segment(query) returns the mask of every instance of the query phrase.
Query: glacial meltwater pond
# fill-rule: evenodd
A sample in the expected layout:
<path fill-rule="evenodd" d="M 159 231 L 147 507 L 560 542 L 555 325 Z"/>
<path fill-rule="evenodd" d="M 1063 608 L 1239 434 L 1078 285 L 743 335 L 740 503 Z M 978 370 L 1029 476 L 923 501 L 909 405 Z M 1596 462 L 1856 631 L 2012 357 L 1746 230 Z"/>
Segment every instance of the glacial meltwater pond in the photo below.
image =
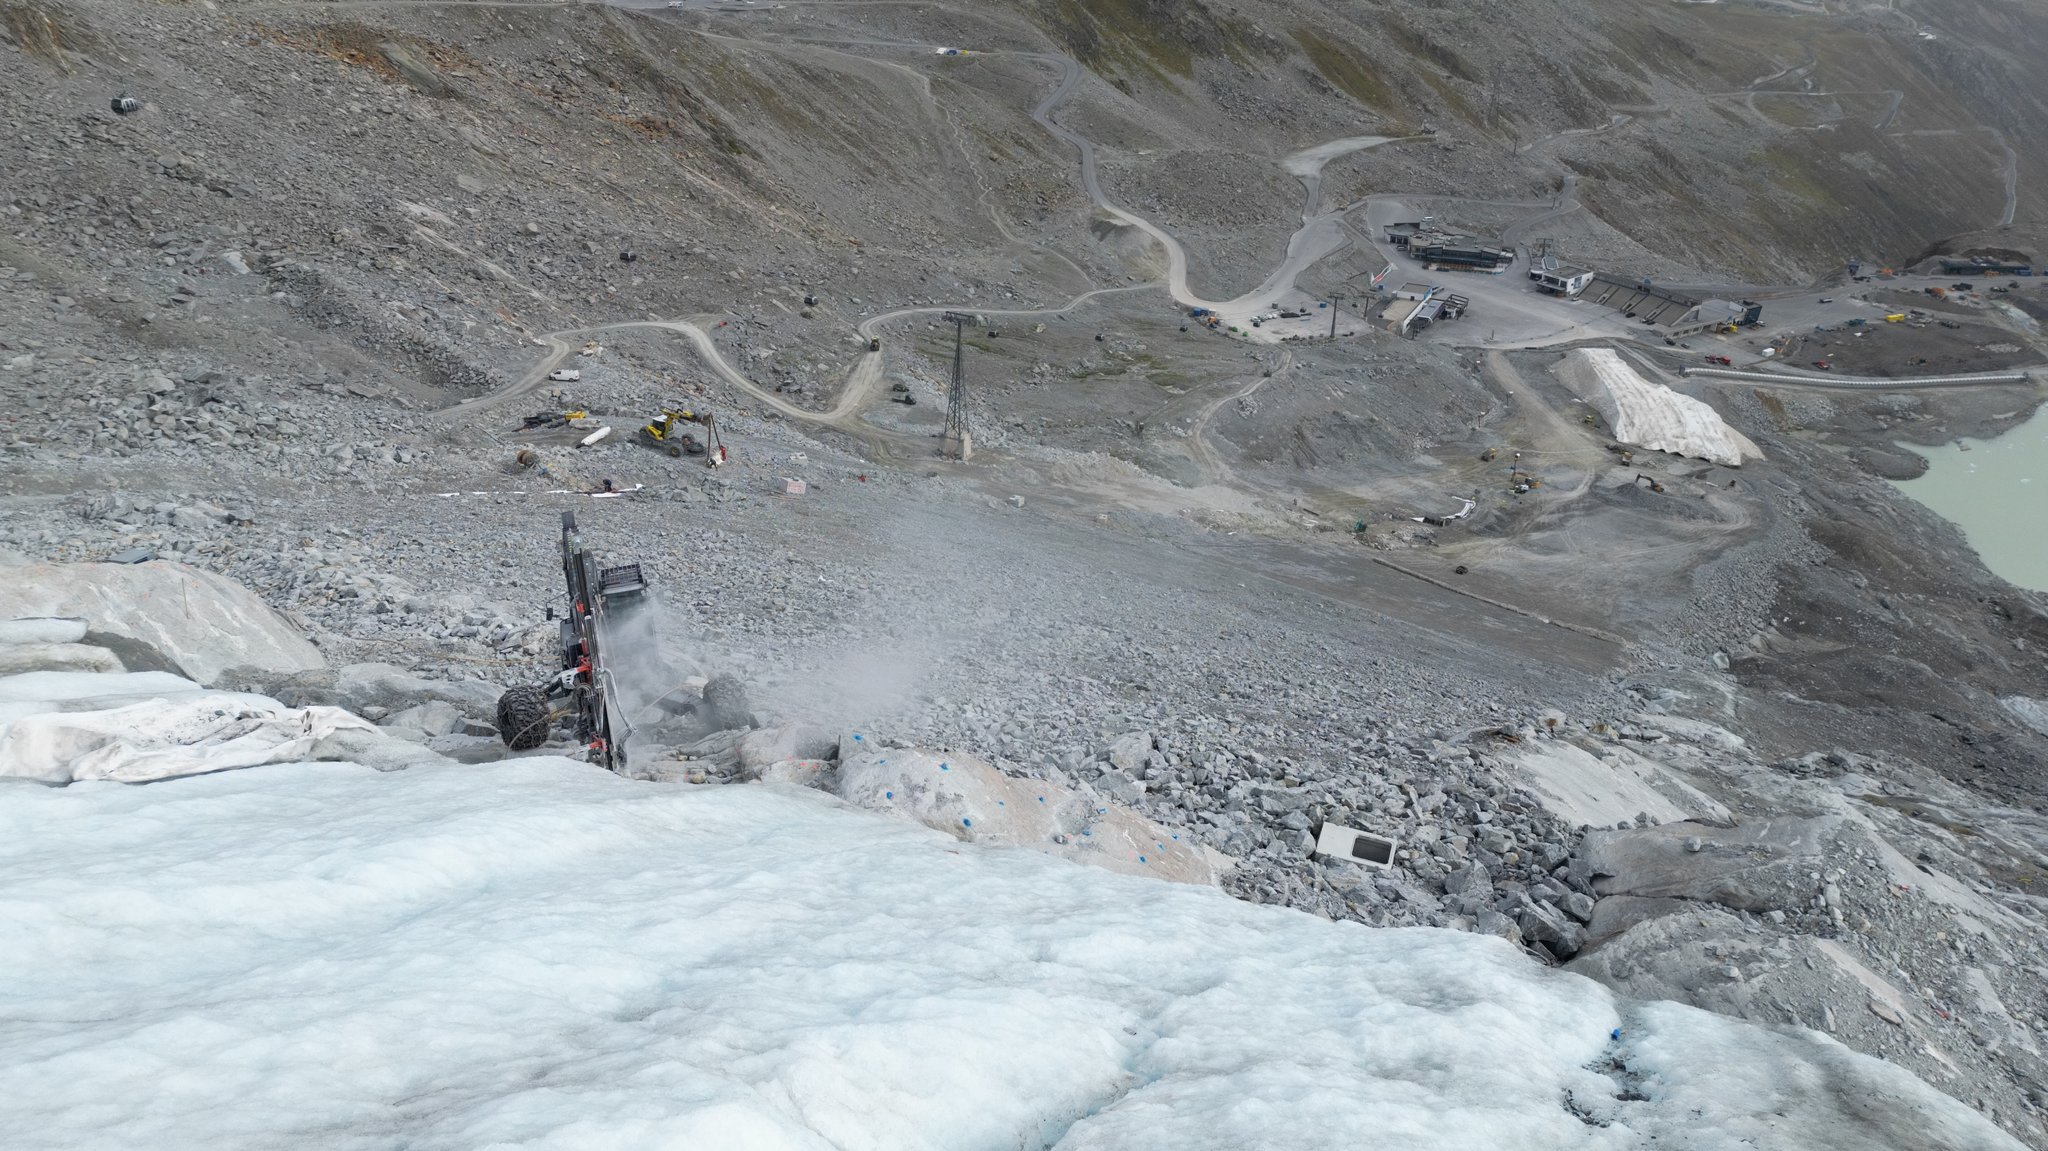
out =
<path fill-rule="evenodd" d="M 2026 422 L 1990 441 L 1969 440 L 1937 448 L 1908 447 L 1929 460 L 1929 469 L 1921 478 L 1897 483 L 1903 492 L 1960 526 L 1989 569 L 2015 585 L 2048 592 L 2048 405 L 2044 405 Z"/>

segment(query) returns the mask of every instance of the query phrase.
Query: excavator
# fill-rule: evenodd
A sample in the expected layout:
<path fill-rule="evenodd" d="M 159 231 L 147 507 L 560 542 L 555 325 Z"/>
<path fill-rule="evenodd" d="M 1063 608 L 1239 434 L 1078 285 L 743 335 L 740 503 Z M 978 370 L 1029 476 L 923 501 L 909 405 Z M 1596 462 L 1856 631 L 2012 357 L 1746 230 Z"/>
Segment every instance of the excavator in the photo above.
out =
<path fill-rule="evenodd" d="M 725 462 L 726 454 L 718 434 L 715 417 L 709 412 L 667 406 L 659 415 L 638 430 L 637 437 L 642 443 L 675 457 L 690 455 L 704 455 L 708 466 L 717 467 Z M 696 436 L 679 425 L 696 424 L 704 429 L 704 439 L 701 443 Z"/>

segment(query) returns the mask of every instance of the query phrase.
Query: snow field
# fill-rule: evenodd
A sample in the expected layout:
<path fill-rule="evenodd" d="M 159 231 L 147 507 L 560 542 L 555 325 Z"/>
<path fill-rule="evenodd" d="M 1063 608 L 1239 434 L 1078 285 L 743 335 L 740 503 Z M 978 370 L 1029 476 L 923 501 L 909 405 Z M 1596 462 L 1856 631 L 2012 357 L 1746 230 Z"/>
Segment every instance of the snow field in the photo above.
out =
<path fill-rule="evenodd" d="M 795 790 L 635 784 L 562 759 L 378 773 L 346 763 L 269 766 L 136 786 L 0 782 L 0 1112 L 9 1148 L 629 1148 L 919 1151 L 923 1149 L 1590 1148 L 1660 1146 L 1857 1147 L 1911 1133 L 1919 1146 L 2016 1147 L 1978 1116 L 1906 1075 L 1808 1033 L 1773 1033 L 1683 1007 L 1622 1005 L 1594 982 L 1538 967 L 1499 940 L 1447 931 L 1370 929 L 1237 901 L 1213 889 L 1122 876 L 1016 849 L 986 849 Z M 1643 1101 L 1623 1101 L 1611 1058 Z"/>

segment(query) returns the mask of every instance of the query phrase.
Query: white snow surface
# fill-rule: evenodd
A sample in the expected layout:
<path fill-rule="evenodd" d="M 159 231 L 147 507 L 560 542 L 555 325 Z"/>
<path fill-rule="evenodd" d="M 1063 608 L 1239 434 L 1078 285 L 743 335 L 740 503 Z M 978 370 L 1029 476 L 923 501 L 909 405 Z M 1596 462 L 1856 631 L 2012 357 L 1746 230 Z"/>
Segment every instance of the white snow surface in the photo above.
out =
<path fill-rule="evenodd" d="M 9 1151 L 472 1148 L 910 1151 L 1035 1148 L 1200 1151 L 1337 1148 L 2018 1148 L 1981 1117 L 1903 1072 L 1808 1031 L 1774 1031 L 1672 1004 L 1627 1004 L 1587 979 L 1539 967 L 1498 939 L 1443 930 L 1379 930 L 951 837 L 794 789 L 636 784 L 560 758 L 522 758 L 487 767 L 440 766 L 386 774 L 338 763 L 256 767 L 133 787 L 86 782 L 62 790 L 0 780 L 0 1130 Z"/>
<path fill-rule="evenodd" d="M 1746 458 L 1762 458 L 1762 452 L 1747 437 L 1727 424 L 1709 404 L 1645 379 L 1611 348 L 1585 348 L 1577 352 L 1609 394 L 1616 409 L 1613 422 L 1616 439 L 1624 443 L 1690 457 L 1702 458 L 1727 466 L 1739 466 Z"/>

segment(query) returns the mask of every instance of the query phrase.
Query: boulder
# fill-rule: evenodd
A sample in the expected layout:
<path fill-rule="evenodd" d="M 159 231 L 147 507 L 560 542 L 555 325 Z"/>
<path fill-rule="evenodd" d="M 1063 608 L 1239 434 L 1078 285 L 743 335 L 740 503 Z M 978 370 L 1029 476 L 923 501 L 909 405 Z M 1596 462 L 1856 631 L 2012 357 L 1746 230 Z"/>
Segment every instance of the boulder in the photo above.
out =
<path fill-rule="evenodd" d="M 1688 821 L 1632 830 L 1588 833 L 1581 847 L 1581 857 L 1597 896 L 1627 895 L 1712 902 L 1741 910 L 1762 911 L 1786 905 L 1791 893 L 1807 893 L 1812 885 L 1806 874 L 1819 868 L 1825 841 L 1841 822 L 1838 816 L 1808 818 L 1784 817 L 1754 821 L 1726 829 Z"/>
<path fill-rule="evenodd" d="M 85 642 L 111 650 L 128 669 L 170 671 L 207 685 L 218 683 L 229 668 L 251 667 L 274 672 L 304 671 L 326 666 L 321 654 L 300 631 L 238 582 L 184 565 L 159 561 L 141 564 L 30 564 L 9 569 L 9 579 L 0 585 L 0 617 L 59 616 L 86 620 Z"/>
<path fill-rule="evenodd" d="M 794 723 L 748 731 L 740 739 L 738 745 L 739 764 L 743 771 L 751 774 L 760 772 L 768 766 L 789 761 L 832 761 L 837 745 L 835 738 L 828 730 Z"/>
<path fill-rule="evenodd" d="M 16 644 L 0 644 L 0 676 L 47 671 L 105 673 L 121 673 L 127 670 L 117 656 L 106 648 L 76 643 L 20 643 Z"/>
<path fill-rule="evenodd" d="M 1519 946 L 1524 940 L 1519 927 L 1513 919 L 1493 909 L 1488 908 L 1477 911 L 1475 929 L 1479 933 L 1499 936 L 1512 944 Z"/>
<path fill-rule="evenodd" d="M 482 719 L 494 717 L 501 686 L 482 680 L 430 680 L 412 674 L 392 664 L 364 663 L 315 670 L 270 674 L 254 668 L 237 668 L 223 677 L 223 685 L 272 696 L 295 706 L 337 706 L 359 714 L 378 707 L 393 714 L 426 702 L 450 703 L 465 716 Z"/>
<path fill-rule="evenodd" d="M 758 729 L 747 732 L 738 743 L 739 764 L 743 770 L 757 773 L 771 765 L 799 758 L 797 747 L 799 737 L 797 724 L 786 724 L 779 727 Z"/>
<path fill-rule="evenodd" d="M 880 749 L 858 753 L 840 763 L 839 795 L 858 806 L 895 813 L 968 842 L 1023 847 L 1120 872 L 1204 885 L 1217 882 L 1220 862 L 1186 836 L 1113 805 L 1089 790 L 1068 788 L 1040 780 L 1008 777 L 992 766 L 971 757 L 903 749 Z M 859 748 L 867 740 L 841 745 Z"/>
<path fill-rule="evenodd" d="M 390 715 L 381 725 L 388 729 L 401 729 L 417 733 L 423 737 L 434 737 L 458 734 L 484 734 L 468 730 L 470 722 L 453 704 L 436 700 L 421 704 Z"/>
<path fill-rule="evenodd" d="M 1560 959 L 1569 959 L 1584 947 L 1586 936 L 1585 930 L 1556 907 L 1546 902 L 1525 900 L 1514 918 L 1525 939 L 1542 943 Z"/>
<path fill-rule="evenodd" d="M 83 642 L 88 629 L 86 620 L 75 617 L 27 617 L 0 621 L 0 645 L 31 644 L 71 644 Z"/>
<path fill-rule="evenodd" d="M 831 763 L 820 759 L 792 759 L 778 761 L 761 768 L 756 777 L 760 782 L 810 788 L 836 793 L 839 775 Z"/>
<path fill-rule="evenodd" d="M 1115 769 L 1135 775 L 1153 749 L 1153 735 L 1149 732 L 1130 732 L 1117 737 L 1108 743 L 1101 754 Z"/>
<path fill-rule="evenodd" d="M 1444 882 L 1444 891 L 1450 895 L 1478 894 L 1489 898 L 1493 889 L 1492 880 L 1485 867 L 1477 863 L 1472 863 L 1449 873 Z"/>
<path fill-rule="evenodd" d="M 1687 901 L 1678 899 L 1630 896 L 1612 896 L 1594 902 L 1591 916 L 1587 921 L 1588 947 L 1594 946 L 1620 934 L 1639 923 L 1684 910 L 1690 905 Z"/>

